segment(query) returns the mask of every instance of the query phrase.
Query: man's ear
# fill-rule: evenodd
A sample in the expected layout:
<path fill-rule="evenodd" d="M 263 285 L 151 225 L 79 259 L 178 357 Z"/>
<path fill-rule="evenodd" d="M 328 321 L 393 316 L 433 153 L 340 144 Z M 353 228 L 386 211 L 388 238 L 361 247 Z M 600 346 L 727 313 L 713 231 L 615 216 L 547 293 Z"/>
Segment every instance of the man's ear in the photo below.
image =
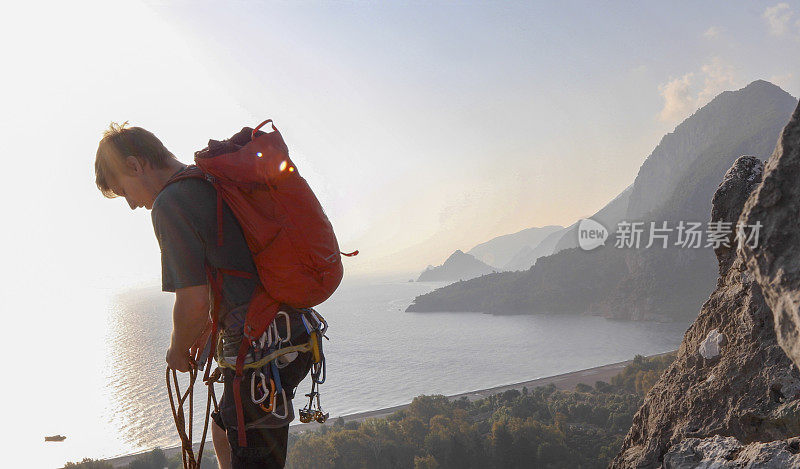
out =
<path fill-rule="evenodd" d="M 127 156 L 125 160 L 128 170 L 137 176 L 143 174 L 144 168 L 140 160 L 134 156 Z"/>

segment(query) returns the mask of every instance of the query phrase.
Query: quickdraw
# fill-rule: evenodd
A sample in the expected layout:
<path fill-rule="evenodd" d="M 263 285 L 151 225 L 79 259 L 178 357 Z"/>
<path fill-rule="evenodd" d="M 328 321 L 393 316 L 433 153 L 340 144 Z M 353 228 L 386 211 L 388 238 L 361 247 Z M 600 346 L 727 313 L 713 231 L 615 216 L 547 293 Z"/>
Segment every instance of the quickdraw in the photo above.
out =
<path fill-rule="evenodd" d="M 310 337 L 309 342 L 311 346 L 313 361 L 311 373 L 312 379 L 312 387 L 310 393 L 304 395 L 309 398 L 308 404 L 298 412 L 301 423 L 309 423 L 313 420 L 323 425 L 330 415 L 323 412 L 320 402 L 320 394 L 318 390 L 318 386 L 324 383 L 326 378 L 326 371 L 325 358 L 322 349 L 321 337 L 326 337 L 327 325 L 324 319 L 316 311 L 312 310 L 314 314 L 311 317 L 315 320 L 316 324 L 309 324 L 305 316 L 302 316 L 303 323 Z"/>

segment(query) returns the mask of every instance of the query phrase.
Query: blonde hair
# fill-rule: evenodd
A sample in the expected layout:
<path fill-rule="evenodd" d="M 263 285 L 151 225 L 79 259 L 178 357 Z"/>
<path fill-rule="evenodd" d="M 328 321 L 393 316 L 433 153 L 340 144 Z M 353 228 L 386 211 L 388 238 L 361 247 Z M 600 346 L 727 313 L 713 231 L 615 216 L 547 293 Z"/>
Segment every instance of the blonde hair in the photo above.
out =
<path fill-rule="evenodd" d="M 119 196 L 110 189 L 110 181 L 116 174 L 126 171 L 125 158 L 132 156 L 136 157 L 144 164 L 149 164 L 154 170 L 166 167 L 170 159 L 177 159 L 154 134 L 140 127 L 127 127 L 128 122 L 126 121 L 121 124 L 111 122 L 108 129 L 104 131 L 103 136 L 98 146 L 95 162 L 96 185 L 104 196 L 110 198 Z"/>

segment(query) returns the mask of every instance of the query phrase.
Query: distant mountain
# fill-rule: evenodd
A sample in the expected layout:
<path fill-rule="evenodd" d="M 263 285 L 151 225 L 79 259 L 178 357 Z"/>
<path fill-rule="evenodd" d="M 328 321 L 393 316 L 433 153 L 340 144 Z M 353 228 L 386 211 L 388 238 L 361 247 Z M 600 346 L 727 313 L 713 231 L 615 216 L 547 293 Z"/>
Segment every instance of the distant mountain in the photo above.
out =
<path fill-rule="evenodd" d="M 507 271 L 511 271 L 526 270 L 533 266 L 538 258 L 553 254 L 559 241 L 565 234 L 567 229 L 563 228 L 552 233 L 545 238 L 537 246 L 526 246 L 519 250 L 511 259 L 511 260 L 502 266 L 502 270 Z"/>
<path fill-rule="evenodd" d="M 558 312 L 589 313 L 629 319 L 682 320 L 692 318 L 714 287 L 717 276 L 716 259 L 710 248 L 653 247 L 646 250 L 647 232 L 640 249 L 614 248 L 615 226 L 607 226 L 612 241 L 592 251 L 570 248 L 542 258 L 528 271 L 499 273 L 447 286 L 417 298 L 408 309 L 412 311 L 474 311 L 504 313 Z M 678 221 L 708 222 L 711 209 L 711 199 L 727 170 L 740 155 L 753 155 L 763 160 L 770 155 L 779 134 L 797 104 L 797 100 L 776 86 L 759 80 L 740 90 L 722 93 L 666 135 L 644 162 L 631 188 L 625 217 L 628 221 L 665 222 L 674 229 Z"/>
<path fill-rule="evenodd" d="M 541 227 L 536 227 L 525 229 L 515 233 L 499 236 L 478 245 L 466 252 L 487 264 L 495 266 L 502 266 L 508 263 L 521 250 L 525 248 L 531 249 L 537 246 L 546 238 L 553 233 L 563 229 L 563 226 L 551 225 Z"/>
<path fill-rule="evenodd" d="M 777 124 L 778 134 L 790 115 L 797 100 L 778 87 L 766 81 L 759 80 L 738 91 L 725 91 L 683 122 L 672 132 L 664 136 L 653 152 L 643 163 L 634 182 L 626 217 L 631 220 L 644 217 L 673 197 L 683 198 L 686 194 L 675 190 L 680 186 L 700 196 L 693 212 L 707 219 L 710 212 L 713 190 L 709 191 L 709 185 L 716 189 L 725 172 L 736 158 L 751 148 L 761 150 L 761 145 L 775 147 L 772 132 Z M 701 184 L 692 174 L 698 170 L 711 168 L 696 168 L 710 163 L 720 165 L 712 171 L 701 171 L 703 176 L 710 179 Z M 718 153 L 742 151 L 734 155 Z M 769 156 L 770 149 L 761 159 Z"/>
<path fill-rule="evenodd" d="M 578 246 L 577 237 L 578 221 L 568 227 L 552 233 L 537 246 L 523 248 L 512 257 L 510 261 L 502 266 L 502 270 L 509 271 L 527 270 L 533 266 L 538 258 L 556 253 L 560 251 Z M 590 217 L 607 227 L 614 226 L 625 217 L 627 211 L 629 198 L 632 191 L 632 184 L 613 199 L 600 210 Z"/>
<path fill-rule="evenodd" d="M 481 276 L 499 270 L 480 261 L 473 256 L 465 253 L 460 250 L 456 250 L 441 266 L 435 267 L 430 267 L 423 272 L 417 280 L 418 282 L 435 281 L 454 281 L 470 279 Z"/>
<path fill-rule="evenodd" d="M 628 211 L 629 202 L 633 189 L 633 184 L 631 184 L 598 212 L 591 216 L 590 218 L 600 223 L 607 228 L 615 227 L 619 222 L 626 218 Z M 578 247 L 578 232 L 577 234 L 578 221 L 565 230 L 564 234 L 559 240 L 554 250 L 554 253 L 567 249 Z"/>

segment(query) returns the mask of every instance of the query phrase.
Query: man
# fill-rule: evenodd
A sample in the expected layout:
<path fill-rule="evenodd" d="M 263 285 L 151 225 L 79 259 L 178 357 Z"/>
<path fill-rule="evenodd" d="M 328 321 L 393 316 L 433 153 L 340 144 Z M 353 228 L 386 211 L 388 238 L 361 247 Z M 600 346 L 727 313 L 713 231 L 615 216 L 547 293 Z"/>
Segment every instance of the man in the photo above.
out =
<path fill-rule="evenodd" d="M 152 222 L 161 251 L 162 273 L 162 290 L 175 293 L 171 342 L 165 358 L 169 367 L 186 373 L 193 365 L 189 351 L 201 338 L 208 322 L 211 305 L 206 266 L 252 273 L 253 278 L 225 277 L 223 284 L 222 306 L 219 314 L 225 350 L 238 350 L 244 315 L 258 278 L 251 254 L 238 223 L 227 205 L 223 204 L 223 246 L 217 245 L 217 196 L 213 185 L 201 179 L 189 178 L 166 184 L 172 177 L 186 168 L 151 132 L 138 127 L 128 127 L 112 124 L 99 143 L 95 162 L 96 184 L 105 197 L 124 197 L 131 209 L 142 207 L 152 211 Z M 212 437 L 220 468 L 259 468 L 284 467 L 289 423 L 294 416 L 290 398 L 285 402 L 287 418 L 282 419 L 263 412 L 248 399 L 243 399 L 249 406 L 245 409 L 248 447 L 240 448 L 237 442 L 233 391 L 229 369 L 218 413 L 212 414 Z"/>

